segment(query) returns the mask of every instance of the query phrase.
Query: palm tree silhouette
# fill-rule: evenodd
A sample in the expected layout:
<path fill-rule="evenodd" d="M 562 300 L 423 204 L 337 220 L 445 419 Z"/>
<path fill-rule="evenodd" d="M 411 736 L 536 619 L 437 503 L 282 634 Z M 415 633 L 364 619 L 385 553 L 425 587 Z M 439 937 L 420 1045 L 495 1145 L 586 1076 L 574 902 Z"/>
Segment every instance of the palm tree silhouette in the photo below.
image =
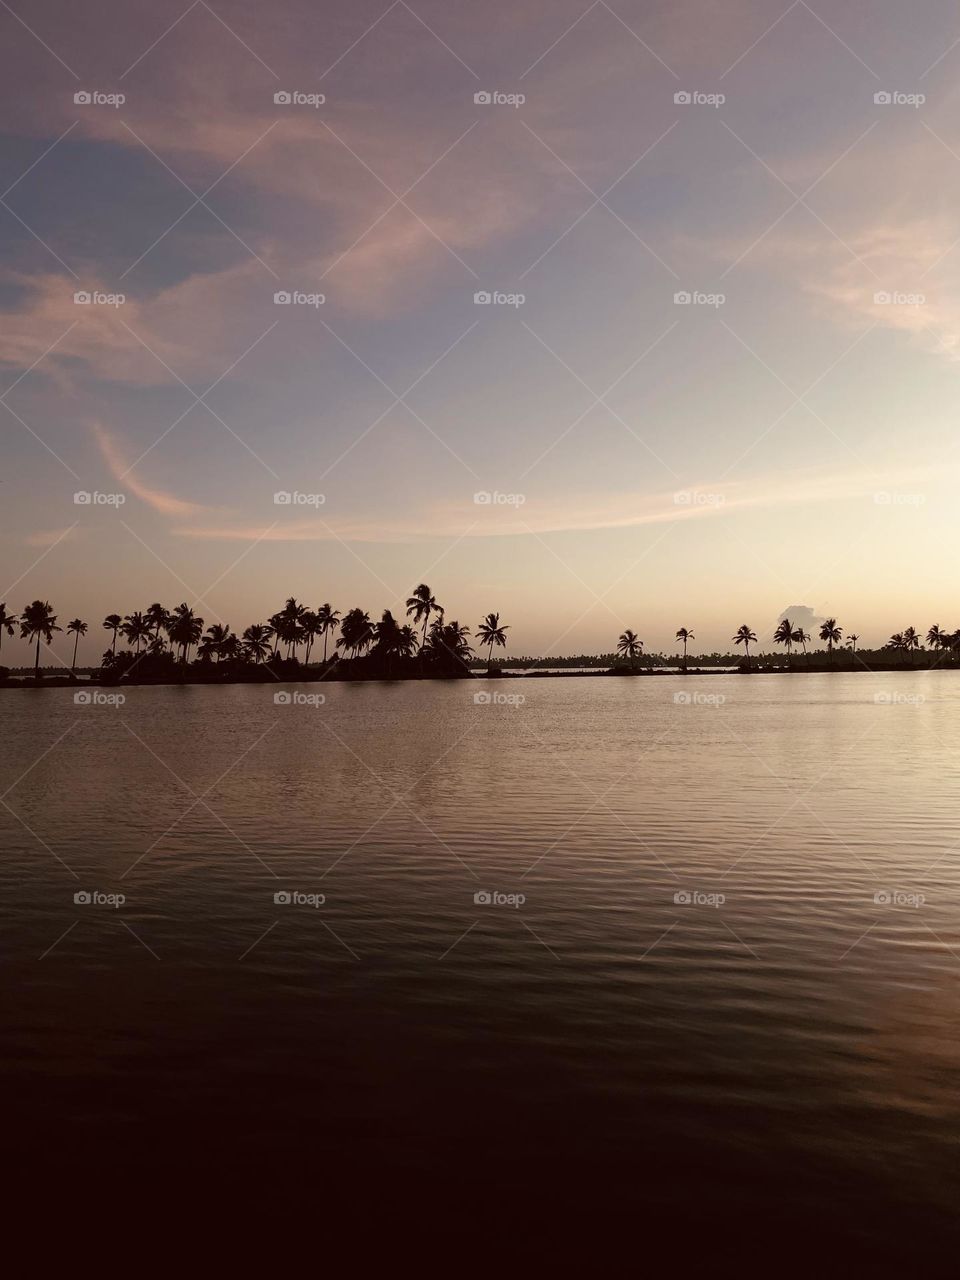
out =
<path fill-rule="evenodd" d="M 341 636 L 337 643 L 338 647 L 350 652 L 353 657 L 357 656 L 361 650 L 369 646 L 373 637 L 373 627 L 368 614 L 358 607 L 349 610 L 342 620 L 340 628 Z"/>
<path fill-rule="evenodd" d="M 794 631 L 788 618 L 784 618 L 778 626 L 773 635 L 774 642 L 785 646 L 787 657 L 787 661 L 788 669 L 790 666 L 791 650 L 794 637 Z"/>
<path fill-rule="evenodd" d="M 138 611 L 125 618 L 120 630 L 130 645 L 135 645 L 135 652 L 139 656 L 141 642 L 150 638 L 151 632 L 150 627 L 151 625 L 146 616 Z"/>
<path fill-rule="evenodd" d="M 75 634 L 75 645 L 71 670 L 71 675 L 75 670 L 79 638 L 87 633 L 88 629 L 88 625 L 80 619 L 74 619 L 67 624 L 66 632 Z"/>
<path fill-rule="evenodd" d="M 317 613 L 306 609 L 301 616 L 301 629 L 306 648 L 304 660 L 305 665 L 309 665 L 312 646 L 321 629 Z"/>
<path fill-rule="evenodd" d="M 230 630 L 229 624 L 211 624 L 206 633 L 203 643 L 198 651 L 199 655 L 205 657 L 216 654 L 218 664 L 231 647 L 231 642 L 234 638 Z"/>
<path fill-rule="evenodd" d="M 340 617 L 339 611 L 333 609 L 329 603 L 324 603 L 317 612 L 318 625 L 324 641 L 323 660 L 325 665 L 327 661 L 327 642 L 328 632 L 335 629 Z"/>
<path fill-rule="evenodd" d="M 242 638 L 242 646 L 248 657 L 252 657 L 258 664 L 265 659 L 270 652 L 271 647 L 269 641 L 273 633 L 269 626 L 262 624 L 253 624 L 245 629 Z"/>
<path fill-rule="evenodd" d="M 676 633 L 676 639 L 682 642 L 683 648 L 683 667 L 686 671 L 687 663 L 687 646 L 689 641 L 696 638 L 692 631 L 682 626 Z"/>
<path fill-rule="evenodd" d="M 432 594 L 429 585 L 422 583 L 413 589 L 413 594 L 406 601 L 406 611 L 408 617 L 413 616 L 416 624 L 423 624 L 421 650 L 426 643 L 427 629 L 431 614 L 438 613 L 442 620 L 443 610 Z"/>
<path fill-rule="evenodd" d="M 836 618 L 829 618 L 822 623 L 819 633 L 820 639 L 827 643 L 828 654 L 832 662 L 833 646 L 841 643 L 842 635 L 842 629 L 836 625 Z"/>
<path fill-rule="evenodd" d="M 36 643 L 35 672 L 35 680 L 39 682 L 39 656 L 41 639 L 48 645 L 52 644 L 53 632 L 62 630 L 56 623 L 58 618 L 53 614 L 51 604 L 36 600 L 25 608 L 20 618 L 20 637 L 29 641 L 35 639 Z"/>
<path fill-rule="evenodd" d="M 949 637 L 939 625 L 933 624 L 929 629 L 926 636 L 927 643 L 933 648 L 945 648 L 949 643 Z"/>
<path fill-rule="evenodd" d="M 478 626 L 477 639 L 479 644 L 489 646 L 488 661 L 488 668 L 492 663 L 492 653 L 494 645 L 505 648 L 506 644 L 505 630 L 510 629 L 508 625 L 500 625 L 499 613 L 489 613 Z"/>
<path fill-rule="evenodd" d="M 115 654 L 116 646 L 117 634 L 123 623 L 123 618 L 118 614 L 113 613 L 107 616 L 103 622 L 103 628 L 112 631 L 113 638 L 112 639 L 111 652 Z"/>
<path fill-rule="evenodd" d="M 626 629 L 619 637 L 616 651 L 629 660 L 632 670 L 635 666 L 636 660 L 642 653 L 643 643 L 631 629 Z"/>
<path fill-rule="evenodd" d="M 170 616 L 167 610 L 159 603 L 153 603 L 148 608 L 144 614 L 149 626 L 154 628 L 154 636 L 159 641 L 161 630 L 166 627 Z"/>
<path fill-rule="evenodd" d="M 808 667 L 809 661 L 805 647 L 810 638 L 809 634 L 805 632 L 802 628 L 798 628 L 793 634 L 792 638 L 793 642 L 801 645 L 802 651 Z"/>
<path fill-rule="evenodd" d="M 474 652 L 468 642 L 470 631 L 468 627 L 460 625 L 457 619 L 445 624 L 442 610 L 431 626 L 428 640 L 421 648 L 421 655 L 429 658 L 442 668 L 458 670 L 466 667 Z"/>
<path fill-rule="evenodd" d="M 17 620 L 15 616 L 7 613 L 5 602 L 0 604 L 0 647 L 2 647 L 2 637 L 5 629 L 8 636 L 14 636 L 14 625 Z"/>
<path fill-rule="evenodd" d="M 913 651 L 919 649 L 920 645 L 920 638 L 915 628 L 912 626 L 906 629 L 903 634 L 904 649 L 910 654 L 911 664 L 913 664 Z"/>
<path fill-rule="evenodd" d="M 860 638 L 859 634 L 851 633 L 848 637 L 848 641 L 854 654 L 856 653 L 856 645 Z"/>
<path fill-rule="evenodd" d="M 186 664 L 189 648 L 193 645 L 198 643 L 203 633 L 204 620 L 196 616 L 191 608 L 185 602 L 178 605 L 171 615 L 167 625 L 167 629 L 171 642 L 179 646 L 181 652 L 180 663 Z"/>
<path fill-rule="evenodd" d="M 750 664 L 749 645 L 757 641 L 756 633 L 746 624 L 742 624 L 738 629 L 733 639 L 735 643 L 744 645 L 748 671 L 750 669 Z"/>

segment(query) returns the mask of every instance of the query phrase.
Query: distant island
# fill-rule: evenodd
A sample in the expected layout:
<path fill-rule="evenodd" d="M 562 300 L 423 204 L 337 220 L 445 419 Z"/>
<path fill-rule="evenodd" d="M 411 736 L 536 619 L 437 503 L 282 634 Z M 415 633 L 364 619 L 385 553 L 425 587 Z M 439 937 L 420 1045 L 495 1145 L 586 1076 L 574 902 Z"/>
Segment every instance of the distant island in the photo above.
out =
<path fill-rule="evenodd" d="M 675 633 L 681 648 L 676 654 L 650 653 L 633 629 L 624 630 L 611 653 L 557 657 L 494 657 L 494 649 L 506 649 L 508 627 L 494 611 L 484 616 L 472 637 L 470 628 L 448 619 L 427 584 L 419 584 L 405 603 L 408 622 L 400 623 L 388 609 L 377 622 L 358 607 L 342 614 L 326 602 L 314 611 L 291 596 L 277 613 L 237 634 L 225 622 L 208 625 L 185 602 L 170 610 L 155 602 L 142 612 L 106 615 L 100 626 L 111 638 L 97 665 L 78 668 L 80 642 L 89 634 L 89 624 L 77 617 L 61 627 L 50 603 L 35 599 L 17 616 L 0 603 L 0 660 L 4 634 L 27 640 L 34 648 L 33 668 L 0 668 L 0 687 L 49 686 L 83 683 L 100 685 L 345 680 L 459 679 L 481 675 L 511 678 L 551 675 L 588 676 L 649 676 L 674 672 L 682 674 L 745 674 L 859 671 L 892 671 L 960 667 L 960 631 L 948 632 L 935 623 L 926 631 L 926 646 L 914 626 L 895 634 L 879 649 L 858 649 L 859 634 L 844 635 L 835 618 L 825 620 L 817 634 L 824 647 L 812 650 L 813 637 L 783 618 L 771 637 L 779 652 L 758 651 L 758 637 L 748 624 L 741 624 L 732 637 L 734 652 L 691 655 L 688 648 L 696 635 L 684 626 Z M 56 632 L 73 636 L 72 663 L 40 668 L 41 646 L 51 647 Z M 475 653 L 471 639 L 485 655 Z"/>

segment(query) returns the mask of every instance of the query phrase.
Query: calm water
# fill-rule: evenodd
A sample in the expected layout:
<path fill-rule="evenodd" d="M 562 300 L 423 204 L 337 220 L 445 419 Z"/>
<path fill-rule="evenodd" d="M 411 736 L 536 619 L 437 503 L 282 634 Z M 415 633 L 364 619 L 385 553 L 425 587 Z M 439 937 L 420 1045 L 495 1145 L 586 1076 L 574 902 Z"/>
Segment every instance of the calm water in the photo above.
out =
<path fill-rule="evenodd" d="M 189 1133 L 191 1176 L 228 1188 L 258 1172 L 286 1205 L 323 1203 L 342 1220 L 403 1218 L 429 1202 L 442 1229 L 599 1213 L 606 1224 L 698 1229 L 732 1249 L 745 1231 L 816 1230 L 853 1244 L 945 1241 L 953 1229 L 960 1122 L 960 679 L 952 673 L 880 674 L 285 686 L 293 701 L 276 706 L 273 687 L 127 689 L 125 705 L 76 706 L 68 689 L 0 693 L 0 883 L 8 1145 L 20 1163 L 77 1188 L 99 1166 L 151 1186 L 178 1165 Z M 124 904 L 74 902 L 75 892 L 125 896 Z"/>

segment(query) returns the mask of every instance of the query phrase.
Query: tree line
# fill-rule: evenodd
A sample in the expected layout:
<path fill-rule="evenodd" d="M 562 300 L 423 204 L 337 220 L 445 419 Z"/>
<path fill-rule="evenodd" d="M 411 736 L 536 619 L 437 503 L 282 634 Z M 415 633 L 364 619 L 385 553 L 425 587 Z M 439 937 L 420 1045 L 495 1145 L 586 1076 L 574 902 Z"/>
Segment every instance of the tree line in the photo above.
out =
<path fill-rule="evenodd" d="M 398 621 L 388 609 L 377 622 L 359 607 L 342 614 L 326 602 L 314 611 L 292 597 L 265 622 L 252 624 L 238 634 L 226 622 L 208 625 L 185 601 L 170 611 L 157 601 L 141 612 L 108 614 L 100 625 L 112 637 L 100 666 L 119 675 L 136 670 L 146 675 L 159 665 L 187 665 L 195 649 L 195 662 L 249 664 L 289 661 L 310 663 L 315 645 L 322 643 L 322 665 L 342 655 L 354 660 L 367 656 L 389 672 L 400 660 L 417 658 L 424 669 L 466 666 L 474 656 L 470 628 L 449 620 L 427 584 L 420 583 L 406 602 L 407 623 Z M 51 646 L 55 633 L 64 631 L 49 602 L 34 600 L 19 615 L 8 613 L 5 603 L 0 603 L 0 651 L 4 633 L 11 637 L 19 627 L 19 636 L 35 646 L 35 678 L 39 679 L 41 644 Z M 506 646 L 507 625 L 501 623 L 499 614 L 491 611 L 478 625 L 474 640 L 492 662 L 493 648 Z M 76 669 L 80 639 L 89 633 L 89 623 L 77 617 L 66 624 L 66 634 L 74 636 L 71 675 Z M 120 638 L 129 645 L 126 653 L 116 650 Z M 327 658 L 331 639 L 334 652 Z"/>

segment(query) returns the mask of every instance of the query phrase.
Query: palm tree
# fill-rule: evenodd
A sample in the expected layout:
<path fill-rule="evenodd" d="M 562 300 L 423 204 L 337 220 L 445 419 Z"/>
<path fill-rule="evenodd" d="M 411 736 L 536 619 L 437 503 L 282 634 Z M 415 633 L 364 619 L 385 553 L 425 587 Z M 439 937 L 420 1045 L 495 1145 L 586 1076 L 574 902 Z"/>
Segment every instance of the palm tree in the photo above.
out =
<path fill-rule="evenodd" d="M 851 633 L 848 637 L 848 641 L 854 654 L 856 653 L 856 647 L 860 637 L 857 633 Z"/>
<path fill-rule="evenodd" d="M 373 636 L 373 627 L 368 614 L 364 611 L 357 607 L 349 610 L 342 620 L 340 628 L 341 636 L 336 646 L 350 652 L 355 658 L 361 650 L 369 646 Z"/>
<path fill-rule="evenodd" d="M 829 618 L 822 623 L 819 633 L 819 638 L 827 643 L 828 654 L 832 661 L 833 645 L 841 643 L 842 635 L 842 629 L 836 625 L 836 618 Z"/>
<path fill-rule="evenodd" d="M 406 600 L 407 610 L 407 616 L 413 616 L 416 624 L 423 623 L 423 633 L 422 646 L 426 641 L 427 629 L 431 614 L 436 613 L 443 617 L 443 609 L 437 602 L 427 584 L 421 583 L 414 590 L 412 595 Z"/>
<path fill-rule="evenodd" d="M 234 638 L 230 630 L 229 624 L 211 624 L 208 629 L 198 652 L 198 656 L 205 657 L 216 654 L 218 664 L 231 647 L 231 642 Z"/>
<path fill-rule="evenodd" d="M 301 629 L 306 645 L 306 649 L 304 661 L 305 665 L 309 664 L 311 651 L 315 640 L 321 629 L 317 613 L 306 609 L 301 617 Z"/>
<path fill-rule="evenodd" d="M 39 681 L 39 656 L 41 639 L 48 645 L 52 644 L 53 632 L 62 630 L 56 623 L 56 618 L 49 603 L 36 600 L 25 608 L 20 618 L 20 638 L 30 640 L 36 639 L 35 680 Z"/>
<path fill-rule="evenodd" d="M 800 644 L 807 666 L 809 666 L 809 660 L 805 650 L 806 643 L 810 641 L 811 636 L 799 627 L 793 634 L 792 639 L 793 643 Z"/>
<path fill-rule="evenodd" d="M 457 619 L 445 624 L 442 610 L 431 626 L 428 640 L 421 648 L 421 655 L 429 658 L 440 667 L 467 668 L 470 659 L 473 655 L 473 651 L 468 642 L 470 631 L 468 627 L 460 625 Z"/>
<path fill-rule="evenodd" d="M 480 644 L 489 646 L 488 661 L 488 669 L 492 662 L 492 652 L 494 645 L 505 648 L 506 644 L 505 630 L 510 629 L 508 625 L 500 625 L 498 613 L 489 613 L 478 626 L 477 639 Z"/>
<path fill-rule="evenodd" d="M 692 631 L 682 626 L 676 633 L 676 639 L 682 642 L 683 648 L 683 666 L 685 671 L 687 664 L 687 649 L 688 641 L 696 638 Z"/>
<path fill-rule="evenodd" d="M 417 634 L 411 626 L 403 625 L 399 630 L 396 642 L 396 650 L 399 657 L 409 657 L 416 653 L 419 647 L 419 639 Z"/>
<path fill-rule="evenodd" d="M 74 619 L 67 624 L 66 632 L 75 634 L 75 646 L 71 670 L 72 675 L 75 670 L 79 638 L 87 633 L 88 629 L 88 624 L 79 619 Z"/>
<path fill-rule="evenodd" d="M 159 603 L 154 603 L 149 606 L 144 615 L 148 623 L 154 630 L 154 635 L 156 639 L 160 638 L 161 630 L 165 628 L 169 620 L 169 615 L 167 610 Z"/>
<path fill-rule="evenodd" d="M 176 644 L 180 647 L 181 653 L 180 662 L 185 665 L 190 647 L 198 643 L 203 633 L 204 620 L 196 616 L 191 608 L 185 602 L 178 605 L 169 618 L 167 625 L 167 629 L 171 642 Z"/>
<path fill-rule="evenodd" d="M 746 624 L 742 624 L 732 639 L 737 645 L 744 644 L 748 671 L 750 669 L 750 664 L 749 645 L 757 641 L 756 633 Z"/>
<path fill-rule="evenodd" d="M 269 626 L 262 624 L 253 624 L 244 630 L 242 638 L 242 645 L 247 655 L 259 663 L 264 660 L 270 652 L 270 645 L 269 640 L 273 633 Z"/>
<path fill-rule="evenodd" d="M 139 656 L 141 642 L 150 638 L 151 632 L 151 623 L 142 613 L 136 612 L 125 618 L 120 630 L 130 645 L 135 645 L 135 652 Z"/>
<path fill-rule="evenodd" d="M 784 618 L 779 624 L 773 635 L 774 642 L 785 646 L 787 657 L 787 661 L 788 669 L 790 666 L 791 650 L 795 634 L 789 619 Z"/>
<path fill-rule="evenodd" d="M 626 629 L 619 637 L 617 645 L 617 652 L 627 658 L 633 668 L 637 659 L 642 654 L 643 643 L 631 629 Z"/>
<path fill-rule="evenodd" d="M 111 652 L 115 653 L 117 634 L 123 623 L 123 618 L 119 615 L 114 613 L 107 616 L 103 622 L 103 628 L 113 632 L 113 636 L 111 648 Z"/>
<path fill-rule="evenodd" d="M 329 631 L 335 629 L 340 616 L 339 611 L 333 609 L 329 603 L 324 603 L 317 611 L 317 616 L 319 632 L 323 637 L 324 644 L 323 659 L 325 665 L 327 660 L 327 637 Z"/>
<path fill-rule="evenodd" d="M 926 640 L 931 648 L 945 648 L 950 642 L 948 634 L 937 624 L 933 624 L 929 629 L 926 636 Z"/>
<path fill-rule="evenodd" d="M 913 664 L 913 651 L 919 649 L 920 645 L 920 638 L 915 628 L 911 626 L 906 629 L 903 634 L 904 648 L 911 655 L 911 664 Z"/>
<path fill-rule="evenodd" d="M 15 616 L 7 613 L 5 603 L 0 603 L 0 646 L 2 646 L 2 637 L 5 629 L 8 636 L 14 636 L 14 625 L 17 620 Z"/>

